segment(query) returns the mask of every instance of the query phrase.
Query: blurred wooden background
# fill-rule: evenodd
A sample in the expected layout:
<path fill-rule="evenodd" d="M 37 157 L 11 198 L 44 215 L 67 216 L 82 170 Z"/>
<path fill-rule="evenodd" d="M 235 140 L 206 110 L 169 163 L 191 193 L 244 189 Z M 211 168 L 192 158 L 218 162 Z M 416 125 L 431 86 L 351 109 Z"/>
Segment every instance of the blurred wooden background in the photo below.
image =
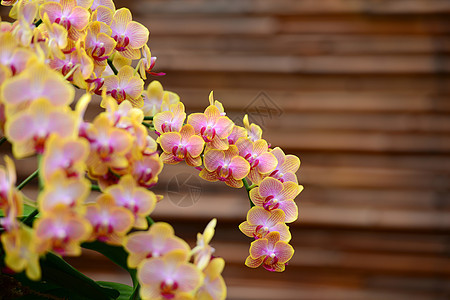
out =
<path fill-rule="evenodd" d="M 213 241 L 217 255 L 225 258 L 227 263 L 224 274 L 228 287 L 228 299 L 238 300 L 277 299 L 450 299 L 450 293 L 450 38 L 450 0 L 138 0 L 132 1 L 116 1 L 118 7 L 129 6 L 135 19 L 147 26 L 151 32 L 149 44 L 153 55 L 158 56 L 157 69 L 168 73 L 159 79 L 166 89 L 178 93 L 189 111 L 202 111 L 208 104 L 208 92 L 213 89 L 217 99 L 222 101 L 229 116 L 237 122 L 246 112 L 264 128 L 263 137 L 286 152 L 300 156 L 302 163 L 298 176 L 305 189 L 297 199 L 301 218 L 291 226 L 292 242 L 296 252 L 286 271 L 280 274 L 246 268 L 244 263 L 251 240 L 240 233 L 237 227 L 245 218 L 249 203 L 244 190 L 232 190 L 219 183 L 213 184 L 188 177 L 198 172 L 184 166 L 166 167 L 156 190 L 166 196 L 154 214 L 154 220 L 172 222 L 178 235 L 193 243 L 197 232 L 201 232 L 211 218 L 218 217 L 216 236 Z M 117 280 L 128 282 L 127 276 L 97 255 L 90 253 L 85 260 L 72 260 L 75 265 L 98 280 Z M 182 182 L 181 193 L 188 193 L 188 199 L 177 193 L 175 180 Z"/>

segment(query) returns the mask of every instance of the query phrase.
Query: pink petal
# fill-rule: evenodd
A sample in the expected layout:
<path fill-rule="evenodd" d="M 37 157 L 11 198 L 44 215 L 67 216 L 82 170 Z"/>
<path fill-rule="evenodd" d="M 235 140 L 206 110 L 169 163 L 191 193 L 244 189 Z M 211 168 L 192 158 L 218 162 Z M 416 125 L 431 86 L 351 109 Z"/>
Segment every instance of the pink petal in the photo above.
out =
<path fill-rule="evenodd" d="M 279 193 L 283 190 L 283 184 L 275 178 L 267 177 L 261 183 L 259 187 L 259 193 L 261 196 L 265 198 L 271 196 L 277 197 Z"/>
<path fill-rule="evenodd" d="M 163 151 L 167 153 L 171 153 L 174 147 L 179 147 L 180 143 L 181 137 L 180 133 L 176 132 L 169 132 L 162 134 L 160 137 L 160 144 Z"/>
<path fill-rule="evenodd" d="M 34 123 L 33 117 L 29 115 L 22 115 L 18 117 L 13 117 L 6 125 L 5 131 L 8 138 L 17 142 L 24 141 L 30 139 L 30 137 L 34 135 L 34 131 L 30 128 L 30 124 Z"/>
<path fill-rule="evenodd" d="M 280 166 L 284 163 L 285 159 L 285 155 L 281 148 L 277 147 L 270 152 L 276 157 L 276 158 L 278 162 L 278 166 Z"/>
<path fill-rule="evenodd" d="M 253 235 L 258 225 L 250 225 L 248 221 L 244 221 L 246 222 L 242 222 L 239 226 L 240 231 L 246 235 L 246 236 L 251 237 L 253 238 L 254 236 Z"/>
<path fill-rule="evenodd" d="M 218 118 L 214 126 L 215 131 L 216 129 L 216 134 L 222 139 L 227 138 L 231 133 L 233 129 L 234 123 L 227 117 L 223 116 Z"/>
<path fill-rule="evenodd" d="M 280 209 L 275 209 L 270 212 L 270 215 L 268 219 L 266 224 L 271 227 L 279 223 L 284 223 L 285 217 L 285 213 Z"/>
<path fill-rule="evenodd" d="M 292 246 L 285 242 L 280 241 L 275 243 L 274 252 L 277 258 L 279 263 L 285 263 L 291 259 L 294 253 L 294 250 Z"/>
<path fill-rule="evenodd" d="M 192 157 L 188 152 L 188 154 L 185 159 L 186 163 L 191 166 L 196 167 L 201 166 L 202 162 L 202 160 L 200 156 L 194 157 L 196 158 Z"/>
<path fill-rule="evenodd" d="M 250 256 L 248 256 L 245 262 L 245 265 L 251 268 L 255 268 L 259 267 L 262 263 L 263 262 L 263 258 L 261 257 L 257 259 L 254 259 Z"/>
<path fill-rule="evenodd" d="M 104 79 L 104 89 L 105 87 L 107 91 L 111 91 L 117 88 L 119 88 L 119 81 L 116 75 L 109 75 L 111 76 L 106 76 Z"/>
<path fill-rule="evenodd" d="M 253 203 L 258 206 L 263 206 L 263 205 L 265 201 L 266 197 L 262 197 L 259 192 L 259 188 L 257 187 L 258 188 L 253 188 L 249 193 L 250 198 Z"/>
<path fill-rule="evenodd" d="M 263 208 L 262 207 L 254 206 L 248 211 L 247 216 L 247 221 L 252 225 L 265 225 L 271 214 L 271 213 L 267 211 Z"/>
<path fill-rule="evenodd" d="M 268 240 L 264 238 L 265 239 L 259 239 L 252 242 L 250 248 L 249 253 L 250 251 L 250 256 L 255 259 L 259 258 L 262 256 L 263 256 L 267 255 L 268 241 Z"/>
<path fill-rule="evenodd" d="M 273 250 L 275 248 L 275 244 L 280 240 L 280 233 L 277 231 L 273 231 L 269 233 L 268 233 L 265 238 L 267 239 L 268 243 L 267 249 Z"/>
<path fill-rule="evenodd" d="M 116 232 L 126 232 L 131 229 L 132 226 L 134 222 L 134 218 L 133 215 L 130 211 L 125 208 L 121 207 L 115 207 L 111 209 L 110 214 L 110 218 Z"/>
<path fill-rule="evenodd" d="M 148 29 L 146 27 L 139 23 L 134 21 L 132 21 L 127 25 L 126 32 L 126 36 L 129 38 L 130 44 L 129 44 L 131 48 L 136 49 L 143 47 L 147 42 L 148 41 L 149 33 Z"/>
<path fill-rule="evenodd" d="M 248 173 L 250 169 L 250 165 L 249 164 L 245 159 L 239 156 L 237 156 L 232 158 L 231 163 L 230 162 L 229 167 L 232 171 L 232 175 L 235 179 L 240 180 L 247 176 Z"/>
<path fill-rule="evenodd" d="M 287 155 L 285 158 L 285 162 L 284 162 L 282 167 L 283 171 L 283 173 L 287 172 L 291 172 L 294 173 L 299 169 L 300 165 L 300 159 L 297 157 L 293 155 Z"/>
<path fill-rule="evenodd" d="M 204 158 L 204 164 L 206 169 L 211 172 L 216 170 L 219 166 L 223 165 L 225 157 L 223 151 L 213 149 L 206 152 Z"/>
<path fill-rule="evenodd" d="M 231 177 L 229 178 L 224 182 L 229 186 L 235 188 L 240 188 L 244 185 L 243 184 L 242 180 L 236 180 L 235 178 Z"/>
<path fill-rule="evenodd" d="M 49 2 L 41 4 L 40 9 L 40 19 L 44 19 L 45 12 L 48 16 L 51 23 L 54 23 L 56 19 L 61 17 L 62 15 L 62 6 L 60 3 L 54 2 Z"/>
<path fill-rule="evenodd" d="M 276 167 L 278 162 L 273 154 L 268 152 L 265 152 L 258 156 L 258 158 L 257 158 L 259 162 L 257 168 L 260 173 L 265 174 L 273 171 Z"/>
<path fill-rule="evenodd" d="M 213 182 L 218 181 L 218 176 L 216 172 L 209 172 L 205 167 L 199 174 L 199 176 L 205 180 Z"/>
<path fill-rule="evenodd" d="M 195 135 L 195 130 L 192 125 L 186 124 L 181 128 L 180 132 L 182 139 L 183 143 L 184 141 L 188 142 L 191 137 L 191 136 Z"/>
<path fill-rule="evenodd" d="M 120 35 L 121 34 L 125 34 L 127 27 L 128 23 L 132 21 L 132 16 L 130 11 L 126 8 L 121 8 L 117 10 L 116 11 L 114 15 L 113 20 L 111 24 L 111 28 L 113 32 Z"/>
<path fill-rule="evenodd" d="M 271 232 L 275 232 L 279 234 L 279 240 L 283 241 L 288 242 L 291 240 L 291 234 L 287 225 L 283 223 L 279 223 L 274 226 L 270 228 Z M 271 244 L 271 240 L 269 240 L 269 244 L 272 245 L 277 241 L 275 241 Z"/>
<path fill-rule="evenodd" d="M 284 222 L 286 223 L 290 223 L 298 219 L 298 208 L 295 202 L 291 200 L 289 201 L 284 201 L 280 202 L 280 204 L 279 209 L 283 210 L 285 214 L 285 218 Z"/>
<path fill-rule="evenodd" d="M 174 280 L 179 284 L 179 287 L 178 287 L 181 292 L 188 292 L 194 290 L 199 287 L 201 283 L 200 278 L 201 280 L 201 275 L 199 270 L 193 265 L 189 264 L 183 264 L 177 268 L 176 273 L 174 276 Z"/>
<path fill-rule="evenodd" d="M 200 155 L 202 153 L 204 146 L 205 142 L 204 141 L 201 137 L 197 136 L 193 135 L 195 136 L 191 136 L 187 145 L 186 148 L 189 153 L 192 157 L 196 157 Z"/>
<path fill-rule="evenodd" d="M 284 183 L 283 184 L 283 188 L 281 192 L 279 194 L 280 199 L 285 200 L 292 200 L 296 198 L 297 196 L 301 191 L 303 187 L 293 182 L 286 182 Z"/>
<path fill-rule="evenodd" d="M 160 157 L 161 161 L 165 164 L 176 164 L 180 163 L 180 160 L 175 156 L 171 153 L 169 153 L 163 152 Z"/>
<path fill-rule="evenodd" d="M 188 117 L 187 123 L 193 126 L 195 130 L 196 134 L 200 133 L 200 132 L 202 128 L 207 126 L 207 118 L 205 114 L 201 113 L 192 113 L 194 114 L 190 114 Z"/>
<path fill-rule="evenodd" d="M 131 77 L 128 82 L 124 89 L 127 95 L 131 97 L 136 99 L 136 98 L 140 97 L 143 91 L 144 81 L 141 79 L 137 77 Z"/>
<path fill-rule="evenodd" d="M 211 105 L 206 108 L 204 113 L 206 116 L 209 124 L 214 123 L 220 116 L 220 112 L 216 106 L 212 105 Z"/>
<path fill-rule="evenodd" d="M 164 281 L 166 276 L 165 268 L 166 269 L 165 263 L 162 259 L 158 258 L 153 259 L 144 261 L 144 263 L 138 268 L 138 272 L 137 276 L 139 281 L 142 285 L 155 285 L 160 283 Z"/>
<path fill-rule="evenodd" d="M 220 137 L 216 135 L 212 141 L 208 144 L 211 149 L 224 150 L 226 150 L 228 147 L 229 146 L 228 141 L 226 138 L 222 139 L 218 138 Z"/>
<path fill-rule="evenodd" d="M 89 21 L 90 15 L 89 11 L 84 8 L 78 6 L 73 8 L 71 13 L 69 17 L 71 24 L 74 28 L 78 30 L 82 30 L 88 25 Z"/>
<path fill-rule="evenodd" d="M 253 143 L 247 138 L 239 138 L 236 142 L 236 146 L 238 147 L 239 151 L 239 156 L 240 154 L 243 158 L 244 157 L 248 154 L 252 154 L 253 150 Z"/>

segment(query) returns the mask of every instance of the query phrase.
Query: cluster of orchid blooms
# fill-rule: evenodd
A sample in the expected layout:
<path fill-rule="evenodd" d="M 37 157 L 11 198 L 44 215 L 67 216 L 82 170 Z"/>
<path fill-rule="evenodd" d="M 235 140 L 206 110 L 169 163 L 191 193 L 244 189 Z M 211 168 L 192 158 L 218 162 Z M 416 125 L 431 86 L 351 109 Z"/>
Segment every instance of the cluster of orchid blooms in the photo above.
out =
<path fill-rule="evenodd" d="M 282 272 L 295 251 L 289 243 L 291 236 L 287 224 L 298 218 L 298 208 L 293 199 L 302 191 L 295 174 L 301 164 L 297 156 L 287 155 L 278 147 L 272 149 L 262 137 L 262 129 L 244 117 L 244 127 L 238 126 L 226 116 L 223 106 L 210 93 L 210 104 L 203 113 L 186 114 L 184 105 L 175 93 L 165 91 L 158 81 L 152 81 L 144 91 L 145 74 L 162 75 L 152 72 L 156 58 L 152 57 L 147 44 L 149 32 L 142 24 L 132 20 L 131 12 L 126 8 L 117 9 L 111 0 L 1 0 L 3 5 L 12 6 L 10 16 L 15 22 L 0 22 L 0 124 L 6 138 L 11 144 L 14 157 L 18 159 L 36 155 L 39 162 L 38 169 L 23 183 L 16 187 L 15 163 L 8 156 L 4 158 L 6 166 L 0 168 L 0 193 L 2 258 L 6 266 L 14 272 L 24 272 L 31 280 L 41 279 L 40 258 L 50 252 L 65 256 L 80 256 L 82 244 L 94 242 L 123 247 L 127 254 L 126 268 L 138 270 L 135 275 L 141 299 L 226 299 L 226 288 L 221 273 L 224 267 L 224 259 L 212 255 L 214 250 L 209 244 L 214 234 L 215 218 L 209 223 L 203 234 L 198 234 L 196 245 L 192 250 L 187 243 L 175 235 L 172 226 L 163 222 L 154 222 L 149 216 L 162 197 L 149 190 L 157 181 L 164 164 L 185 163 L 200 170 L 199 176 L 208 181 L 221 181 L 233 188 L 246 187 L 251 205 L 246 220 L 238 228 L 253 240 L 245 265 L 254 268 L 261 266 L 271 271 Z M 84 121 L 84 115 L 93 94 L 101 95 L 103 111 L 91 122 Z M 39 193 L 35 202 L 28 198 L 20 190 L 33 177 L 39 177 Z M 75 87 L 87 91 L 74 106 Z M 24 206 L 36 208 L 30 213 L 24 214 Z M 156 140 L 149 135 L 149 131 L 156 133 Z"/>

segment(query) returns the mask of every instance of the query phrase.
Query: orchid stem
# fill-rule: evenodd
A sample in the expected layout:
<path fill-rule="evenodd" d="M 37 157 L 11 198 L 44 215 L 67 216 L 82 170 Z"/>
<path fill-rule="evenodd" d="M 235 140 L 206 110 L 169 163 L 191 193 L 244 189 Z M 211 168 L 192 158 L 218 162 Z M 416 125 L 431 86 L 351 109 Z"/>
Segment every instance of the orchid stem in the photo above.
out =
<path fill-rule="evenodd" d="M 252 207 L 256 205 L 252 202 L 252 201 L 250 197 L 250 193 L 249 195 L 250 190 L 251 190 L 257 185 L 253 184 L 250 187 L 249 183 L 248 183 L 246 178 L 243 178 L 242 180 L 245 188 L 247 192 L 248 197 L 250 202 L 250 206 Z"/>
<path fill-rule="evenodd" d="M 91 184 L 91 191 L 101 191 L 100 187 L 97 185 Z"/>
<path fill-rule="evenodd" d="M 149 227 L 155 223 L 153 219 L 149 216 L 146 216 L 146 219 Z"/>
<path fill-rule="evenodd" d="M 17 186 L 18 191 L 19 190 L 23 189 L 25 185 L 26 185 L 32 180 L 37 177 L 39 173 L 39 169 L 36 170 L 23 181 Z"/>
<path fill-rule="evenodd" d="M 113 60 L 108 59 L 107 62 L 108 64 L 111 68 L 115 75 L 119 74 L 118 73 L 118 71 L 114 65 L 112 61 Z"/>
<path fill-rule="evenodd" d="M 153 120 L 153 116 L 145 116 L 144 119 L 146 121 Z"/>
<path fill-rule="evenodd" d="M 0 137 L 0 145 L 1 145 L 8 140 L 7 139 L 6 137 L 2 137 L 1 139 Z"/>

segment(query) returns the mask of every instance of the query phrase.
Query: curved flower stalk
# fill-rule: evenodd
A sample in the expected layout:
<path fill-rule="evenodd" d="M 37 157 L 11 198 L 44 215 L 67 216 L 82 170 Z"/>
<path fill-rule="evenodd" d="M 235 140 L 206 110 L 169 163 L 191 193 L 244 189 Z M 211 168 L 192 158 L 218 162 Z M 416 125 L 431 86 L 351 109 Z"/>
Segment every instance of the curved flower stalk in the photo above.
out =
<path fill-rule="evenodd" d="M 226 299 L 226 287 L 222 275 L 225 260 L 213 256 L 215 250 L 211 244 L 217 220 L 213 219 L 197 237 L 197 243 L 193 249 L 183 240 L 175 235 L 172 226 L 163 222 L 155 222 L 149 217 L 162 197 L 149 189 L 156 185 L 164 164 L 186 163 L 200 171 L 199 176 L 208 181 L 221 181 L 234 188 L 245 187 L 252 206 L 239 229 L 253 240 L 246 264 L 253 268 L 261 265 L 269 271 L 282 271 L 294 252 L 289 243 L 291 235 L 287 224 L 298 219 L 298 208 L 293 199 L 303 190 L 295 176 L 301 161 L 295 156 L 286 154 L 278 147 L 273 149 L 262 137 L 262 127 L 250 123 L 246 114 L 242 128 L 228 118 L 222 103 L 214 99 L 213 91 L 209 95 L 209 104 L 204 112 L 187 115 L 178 95 L 164 90 L 160 82 L 155 80 L 145 87 L 144 82 L 147 76 L 164 74 L 153 71 L 156 59 L 147 45 L 149 31 L 141 24 L 135 21 L 127 8 L 116 9 L 112 0 L 2 0 L 2 4 L 12 6 L 10 14 L 16 22 L 0 22 L 0 125 L 12 147 L 15 159 L 38 155 L 37 169 L 17 188 L 14 165 L 9 158 L 5 158 L 6 168 L 0 167 L 0 232 L 6 266 L 16 272 L 24 272 L 33 281 L 41 278 L 40 265 L 63 272 L 73 280 L 62 281 L 43 272 L 44 279 L 64 289 L 74 283 L 70 292 L 76 294 L 85 288 L 100 298 L 113 298 L 119 296 L 114 288 L 113 294 L 68 266 L 53 253 L 63 256 L 80 255 L 82 246 L 101 252 L 128 271 L 133 281 L 132 297 L 146 299 Z M 89 101 L 92 93 L 102 96 L 100 106 L 106 110 L 87 121 L 83 120 L 86 110 L 98 103 Z M 18 191 L 36 176 L 39 182 L 39 191 L 36 199 L 28 199 Z M 75 88 L 87 90 L 72 110 L 69 106 L 74 101 Z"/>

